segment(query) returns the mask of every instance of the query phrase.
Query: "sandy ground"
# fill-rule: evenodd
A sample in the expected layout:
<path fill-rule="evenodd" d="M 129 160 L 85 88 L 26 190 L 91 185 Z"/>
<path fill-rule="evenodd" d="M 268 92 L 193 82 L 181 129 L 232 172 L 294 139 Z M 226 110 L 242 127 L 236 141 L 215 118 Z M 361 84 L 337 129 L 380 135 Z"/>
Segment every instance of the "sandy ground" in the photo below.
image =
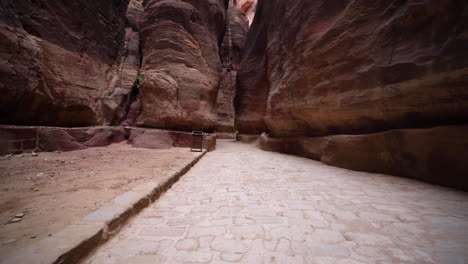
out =
<path fill-rule="evenodd" d="M 0 157 L 0 257 L 14 250 L 59 231 L 67 225 L 80 220 L 84 216 L 104 205 L 118 195 L 129 190 L 135 186 L 150 179 L 154 180 L 183 167 L 199 155 L 184 148 L 174 148 L 166 150 L 154 150 L 133 148 L 123 142 L 106 147 L 96 148 L 70 152 L 40 153 L 36 156 L 26 154 Z M 24 214 L 21 221 L 13 223 L 10 221 L 18 214 Z"/>

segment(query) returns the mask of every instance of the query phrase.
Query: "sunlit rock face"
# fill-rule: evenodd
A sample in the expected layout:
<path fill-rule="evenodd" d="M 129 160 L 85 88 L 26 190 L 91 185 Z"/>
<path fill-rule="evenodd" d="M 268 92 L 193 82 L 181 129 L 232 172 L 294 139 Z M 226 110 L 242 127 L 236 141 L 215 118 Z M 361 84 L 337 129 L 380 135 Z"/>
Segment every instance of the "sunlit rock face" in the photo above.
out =
<path fill-rule="evenodd" d="M 219 0 L 186 0 L 182 1 L 170 0 L 150 0 L 144 2 L 145 13 L 144 19 L 140 24 L 140 32 L 143 58 L 141 72 L 145 79 L 140 89 L 141 113 L 136 121 L 139 126 L 186 130 L 194 129 L 209 131 L 214 130 L 217 118 L 216 109 L 217 92 L 222 78 L 222 66 L 219 53 L 225 30 L 227 2 Z"/>
<path fill-rule="evenodd" d="M 361 0 L 353 1 L 259 0 L 257 12 L 246 42 L 246 50 L 242 59 L 237 81 L 236 110 L 236 126 L 240 133 L 247 134 L 269 133 L 263 139 L 262 147 L 267 149 L 275 144 L 279 151 L 320 159 L 332 165 L 375 172 L 383 172 L 417 178 L 456 187 L 465 186 L 460 173 L 465 172 L 458 157 L 467 157 L 466 150 L 460 154 L 454 143 L 467 148 L 466 124 L 468 119 L 468 23 L 468 4 L 464 0 L 444 1 L 425 0 L 417 1 L 369 1 Z M 315 139 L 323 143 L 325 154 L 311 155 L 303 153 L 314 153 L 319 146 L 304 139 Z M 328 135 L 359 135 L 359 137 L 335 138 L 319 138 Z M 427 128 L 425 132 L 410 129 Z M 441 127 L 433 131 L 427 127 Z M 384 133 L 393 130 L 385 135 L 369 133 Z"/>
<path fill-rule="evenodd" d="M 245 14 L 249 22 L 249 26 L 252 23 L 255 16 L 255 13 L 257 5 L 257 0 L 232 0 L 231 3 L 233 5 L 237 7 L 242 10 Z"/>
<path fill-rule="evenodd" d="M 98 1 L 77 0 L 68 2 L 44 0 L 24 1 L 6 0 L 0 2 L 0 90 L 2 94 L 0 98 L 0 124 L 76 126 L 102 124 L 104 120 L 101 100 L 103 95 L 114 93 L 111 83 L 118 71 L 118 66 L 125 40 L 125 18 L 128 0 Z"/>
<path fill-rule="evenodd" d="M 236 79 L 241 57 L 244 50 L 244 46 L 249 27 L 247 18 L 244 12 L 240 9 L 234 6 L 230 6 L 228 10 L 228 21 L 224 38 L 221 48 L 221 56 L 223 71 L 223 78 L 219 88 L 217 104 L 218 119 L 216 126 L 216 132 L 233 133 L 235 132 L 234 121 L 234 107 L 233 103 L 236 87 Z"/>

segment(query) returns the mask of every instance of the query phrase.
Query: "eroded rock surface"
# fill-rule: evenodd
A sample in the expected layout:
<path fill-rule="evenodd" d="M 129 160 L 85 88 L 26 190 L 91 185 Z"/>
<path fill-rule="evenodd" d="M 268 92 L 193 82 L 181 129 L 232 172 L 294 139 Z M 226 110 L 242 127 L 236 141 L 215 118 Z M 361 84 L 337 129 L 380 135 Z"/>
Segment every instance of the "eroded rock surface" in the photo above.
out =
<path fill-rule="evenodd" d="M 137 120 L 137 124 L 141 126 L 171 129 L 188 130 L 202 130 L 207 131 L 214 130 L 216 122 L 216 103 L 218 88 L 222 78 L 221 63 L 219 53 L 219 48 L 224 35 L 226 20 L 227 1 L 215 0 L 187 0 L 181 1 L 169 0 L 159 1 L 151 0 L 144 2 L 145 12 L 145 18 L 140 24 L 142 45 L 143 61 L 141 71 L 145 78 L 140 90 L 141 113 Z"/>
<path fill-rule="evenodd" d="M 257 5 L 257 0 L 233 0 L 231 3 L 235 6 L 241 9 L 245 14 L 246 15 L 249 22 L 249 26 L 252 23 L 255 16 L 255 13 Z"/>
<path fill-rule="evenodd" d="M 140 23 L 143 18 L 144 12 L 142 0 L 131 0 L 126 13 L 127 21 L 125 32 L 125 40 L 122 53 L 121 53 L 117 67 L 116 67 L 114 76 L 110 83 L 108 90 L 101 99 L 105 121 L 106 124 L 118 124 L 122 121 L 127 121 L 129 111 L 134 109 L 137 105 L 133 104 L 138 100 L 139 90 L 139 84 L 143 77 L 139 77 L 139 72 L 141 61 L 140 39 L 139 28 Z M 133 125 L 133 122 L 125 125 Z M 139 107 L 137 110 L 140 111 Z"/>
<path fill-rule="evenodd" d="M 237 70 L 238 72 L 241 57 L 244 50 L 244 46 L 249 27 L 247 18 L 242 10 L 234 6 L 230 6 L 228 10 L 228 21 L 224 38 L 221 48 L 221 57 L 224 77 L 219 88 L 217 103 L 217 109 L 218 117 L 216 127 L 216 132 L 233 133 L 235 132 L 234 123 L 234 106 L 233 102 L 236 90 Z"/>
<path fill-rule="evenodd" d="M 236 125 L 241 134 L 269 133 L 259 140 L 263 148 L 314 158 L 333 165 L 352 169 L 401 175 L 466 189 L 466 180 L 462 179 L 468 170 L 460 157 L 466 158 L 468 107 L 468 40 L 467 36 L 468 8 L 466 1 L 363 1 L 290 1 L 271 0 L 258 2 L 256 18 L 247 39 L 246 50 L 238 73 L 236 103 Z M 451 126 L 448 128 L 429 128 L 437 126 Z"/>
<path fill-rule="evenodd" d="M 302 156 L 321 161 L 326 164 L 355 170 L 399 175 L 420 180 L 452 187 L 468 191 L 468 180 L 466 176 L 466 160 L 468 160 L 468 126 L 464 126 L 449 126 L 426 129 L 402 129 L 370 134 L 356 135 L 334 135 L 322 137 L 306 137 L 272 138 L 264 134 L 259 139 L 259 147 L 264 150 L 279 152 Z"/>
<path fill-rule="evenodd" d="M 257 9 L 257 16 L 247 40 L 247 50 L 242 62 L 238 78 L 237 124 L 240 132 L 250 134 L 268 130 L 272 136 L 310 136 L 346 133 L 359 134 L 393 129 L 459 123 L 468 118 L 467 82 L 468 72 L 467 32 L 468 14 L 466 1 L 362 1 L 304 1 L 300 0 L 286 1 L 259 1 Z"/>
<path fill-rule="evenodd" d="M 124 45 L 125 27 L 125 17 L 128 1 L 90 1 L 82 0 L 70 2 L 38 0 L 32 1 L 19 1 L 8 0 L 0 2 L 0 87 L 2 94 L 0 101 L 0 124 L 77 126 L 101 124 L 104 119 L 101 99 L 104 95 L 113 93 L 111 82 L 119 72 L 118 65 Z"/>

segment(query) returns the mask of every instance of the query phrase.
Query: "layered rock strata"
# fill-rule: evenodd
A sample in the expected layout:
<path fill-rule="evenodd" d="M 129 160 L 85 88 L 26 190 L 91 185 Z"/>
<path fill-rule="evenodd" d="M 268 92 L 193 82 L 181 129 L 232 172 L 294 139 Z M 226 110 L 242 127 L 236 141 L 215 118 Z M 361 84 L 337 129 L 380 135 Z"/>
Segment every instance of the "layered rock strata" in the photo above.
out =
<path fill-rule="evenodd" d="M 233 102 L 236 90 L 236 79 L 242 53 L 243 53 L 245 41 L 249 27 L 247 18 L 242 10 L 234 6 L 230 6 L 228 10 L 228 21 L 224 38 L 221 48 L 221 57 L 224 77 L 223 78 L 219 88 L 217 103 L 217 117 L 216 132 L 227 133 L 235 133 L 234 122 L 234 106 Z"/>
<path fill-rule="evenodd" d="M 30 1 L 20 1 L 6 0 L 0 2 L 0 90 L 3 94 L 0 98 L 0 124 L 77 126 L 102 124 L 105 118 L 101 99 L 107 95 L 122 92 L 110 85 L 119 71 L 118 66 L 123 51 L 128 0 L 100 1 L 81 0 L 70 2 L 38 0 Z"/>
<path fill-rule="evenodd" d="M 268 130 L 272 136 L 310 136 L 334 134 L 358 134 L 375 132 L 398 128 L 408 128 L 465 122 L 468 118 L 468 49 L 467 27 L 468 11 L 466 1 L 372 1 L 282 1 L 259 1 L 258 13 L 248 37 L 248 43 L 238 76 L 238 128 L 243 133 L 256 133 Z"/>
<path fill-rule="evenodd" d="M 329 162 L 337 166 L 368 171 L 390 173 L 428 180 L 442 184 L 457 185 L 445 175 L 452 173 L 457 177 L 462 177 L 461 162 L 454 154 L 458 147 L 443 143 L 446 137 L 440 130 L 436 133 L 428 127 L 466 124 L 468 119 L 468 56 L 468 28 L 468 4 L 463 0 L 447 1 L 424 0 L 420 1 L 312 1 L 296 0 L 288 1 L 272 0 L 264 1 L 260 0 L 257 7 L 257 13 L 248 36 L 246 48 L 238 75 L 236 102 L 236 124 L 239 131 L 245 134 L 257 134 L 267 132 L 271 140 L 262 141 L 264 146 L 276 141 L 293 142 L 307 138 L 341 134 L 360 135 L 360 141 L 339 141 L 336 149 L 340 161 Z M 372 133 L 411 128 L 419 129 L 404 132 L 406 140 L 394 140 L 389 137 L 379 137 L 386 145 L 374 143 L 376 137 Z M 372 158 L 374 153 L 386 153 L 390 147 L 392 154 L 403 157 L 395 162 L 377 162 Z M 458 135 L 451 143 L 464 142 L 463 126 L 451 126 L 446 135 Z M 419 166 L 413 173 L 409 173 L 403 162 L 412 162 Z M 430 152 L 425 145 L 442 155 L 433 155 L 441 159 L 427 158 Z M 448 170 L 431 170 L 431 164 Z M 410 154 L 405 161 L 405 148 L 411 148 Z M 284 151 L 302 155 L 300 147 L 295 151 Z M 351 150 L 341 153 L 339 147 Z M 428 128 L 427 132 L 420 132 L 419 128 Z M 305 155 L 314 158 L 323 159 L 316 155 Z M 354 163 L 356 156 L 364 158 Z M 444 155 L 454 159 L 442 159 Z M 329 155 L 334 153 L 330 148 Z"/>
<path fill-rule="evenodd" d="M 140 88 L 141 111 L 135 123 L 140 126 L 182 130 L 199 130 L 210 131 L 214 130 L 216 122 L 216 104 L 218 89 L 222 76 L 219 48 L 224 36 L 227 5 L 226 1 L 216 0 L 185 0 L 181 1 L 171 0 L 158 1 L 154 0 L 144 1 L 145 12 L 144 19 L 140 24 L 140 32 L 143 57 L 141 72 L 145 79 Z"/>
<path fill-rule="evenodd" d="M 104 94 L 101 100 L 103 108 L 103 112 L 105 120 L 105 124 L 110 125 L 117 125 L 126 119 L 132 103 L 138 100 L 139 88 L 139 84 L 142 77 L 138 75 L 141 62 L 140 37 L 139 34 L 139 24 L 143 16 L 144 10 L 142 4 L 142 0 L 131 0 L 128 7 L 126 16 L 127 20 L 125 31 L 125 40 L 122 53 L 120 55 L 120 59 L 115 70 L 116 71 L 108 89 L 107 93 Z"/>

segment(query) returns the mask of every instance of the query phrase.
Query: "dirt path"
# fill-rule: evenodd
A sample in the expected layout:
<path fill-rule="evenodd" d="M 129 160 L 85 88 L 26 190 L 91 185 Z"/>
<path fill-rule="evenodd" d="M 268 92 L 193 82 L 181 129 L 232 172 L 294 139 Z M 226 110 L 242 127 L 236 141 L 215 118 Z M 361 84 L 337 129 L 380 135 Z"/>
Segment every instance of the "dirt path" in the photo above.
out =
<path fill-rule="evenodd" d="M 118 195 L 129 190 L 135 186 L 149 180 L 156 180 L 176 171 L 191 162 L 200 153 L 191 153 L 189 149 L 175 148 L 164 150 L 155 150 L 131 148 L 128 144 L 123 143 L 100 148 L 91 148 L 84 150 L 61 153 L 38 153 L 38 157 L 30 154 L 19 155 L 8 158 L 4 156 L 0 158 L 0 259 L 13 250 L 55 233 L 63 228 L 104 205 Z M 10 223 L 16 214 L 24 214 L 20 222 Z"/>
<path fill-rule="evenodd" d="M 130 222 L 120 233 L 87 259 L 84 263 L 230 263 L 346 263 L 350 264 L 367 263 L 468 263 L 468 194 L 402 178 L 357 172 L 326 166 L 318 162 L 296 157 L 262 151 L 248 145 L 218 140 L 217 150 L 208 154 L 162 197 Z"/>

